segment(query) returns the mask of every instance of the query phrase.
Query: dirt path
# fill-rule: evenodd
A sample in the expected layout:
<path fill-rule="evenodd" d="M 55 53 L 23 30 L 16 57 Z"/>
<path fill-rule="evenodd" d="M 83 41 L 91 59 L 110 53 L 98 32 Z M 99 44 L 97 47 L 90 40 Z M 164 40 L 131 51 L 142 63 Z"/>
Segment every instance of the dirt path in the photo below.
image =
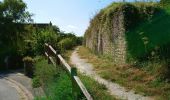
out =
<path fill-rule="evenodd" d="M 110 94 L 115 96 L 119 99 L 135 100 L 152 100 L 151 98 L 147 97 L 137 94 L 135 94 L 135 92 L 131 90 L 132 91 L 128 91 L 123 87 L 118 84 L 111 82 L 102 78 L 98 75 L 97 75 L 93 69 L 93 65 L 89 63 L 88 64 L 86 59 L 81 59 L 79 56 L 77 52 L 78 48 L 72 53 L 72 54 L 70 59 L 71 63 L 77 67 L 80 72 L 85 74 L 93 78 L 100 83 L 105 85 L 110 93 Z"/>

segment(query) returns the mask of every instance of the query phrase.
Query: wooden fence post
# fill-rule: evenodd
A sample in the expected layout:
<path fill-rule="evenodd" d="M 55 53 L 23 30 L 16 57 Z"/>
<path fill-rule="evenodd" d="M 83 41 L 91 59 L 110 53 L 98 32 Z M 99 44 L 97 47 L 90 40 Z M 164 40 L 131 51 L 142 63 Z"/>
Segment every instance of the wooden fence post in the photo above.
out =
<path fill-rule="evenodd" d="M 45 42 L 44 47 L 44 51 L 45 55 L 47 58 L 48 60 L 47 54 L 46 56 L 47 51 L 47 47 Z"/>
<path fill-rule="evenodd" d="M 50 53 L 49 49 L 49 45 L 48 43 L 47 48 L 48 60 L 48 64 L 50 64 Z"/>
<path fill-rule="evenodd" d="M 56 66 L 59 65 L 60 65 L 60 60 L 58 56 L 59 52 L 60 51 L 56 50 L 56 56 L 55 54 L 56 58 Z"/>
<path fill-rule="evenodd" d="M 72 67 L 71 70 L 71 74 L 72 88 L 73 98 L 74 100 L 78 100 L 78 90 L 77 85 L 74 79 L 74 76 L 77 76 L 77 69 L 74 67 Z"/>

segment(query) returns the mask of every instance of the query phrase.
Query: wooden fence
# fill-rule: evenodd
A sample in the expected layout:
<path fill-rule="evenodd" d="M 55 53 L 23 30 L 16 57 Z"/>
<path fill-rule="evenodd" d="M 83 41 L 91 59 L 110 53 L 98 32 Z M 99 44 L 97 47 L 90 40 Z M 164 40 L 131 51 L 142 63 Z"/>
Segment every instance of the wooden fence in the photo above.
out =
<path fill-rule="evenodd" d="M 77 69 L 74 67 L 70 67 L 69 65 L 63 58 L 59 53 L 57 50 L 56 50 L 50 45 L 46 43 L 45 44 L 45 54 L 48 60 L 49 65 L 51 63 L 55 66 L 57 67 L 59 65 L 63 65 L 64 69 L 68 72 L 71 78 L 72 84 L 72 89 L 74 100 L 77 100 L 78 98 L 78 89 L 83 93 L 87 100 L 93 100 L 91 96 L 83 84 L 80 79 L 77 75 Z"/>

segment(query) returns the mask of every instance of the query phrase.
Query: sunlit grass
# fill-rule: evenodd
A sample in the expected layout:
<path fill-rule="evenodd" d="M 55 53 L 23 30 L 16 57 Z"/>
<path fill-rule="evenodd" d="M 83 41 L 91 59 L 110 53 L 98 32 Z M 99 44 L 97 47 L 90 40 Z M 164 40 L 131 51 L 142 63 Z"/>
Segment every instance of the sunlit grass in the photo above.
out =
<path fill-rule="evenodd" d="M 89 93 L 90 93 L 94 100 L 116 100 L 116 98 L 114 96 L 110 95 L 110 94 L 107 89 L 105 85 L 103 84 L 101 84 L 96 81 L 92 78 L 85 75 L 81 73 L 78 73 L 78 75 L 83 83 L 87 89 Z M 69 50 L 64 54 L 68 61 L 69 63 L 69 61 L 68 57 L 69 59 L 71 55 L 73 51 L 74 50 Z M 86 57 L 87 56 L 90 58 L 90 57 L 94 57 L 92 56 L 88 56 L 89 55 L 92 55 L 89 53 L 87 53 L 89 54 L 85 56 L 83 57 Z M 84 51 L 85 55 L 87 51 Z M 72 66 L 74 66 L 73 64 Z"/>
<path fill-rule="evenodd" d="M 129 65 L 119 66 L 114 64 L 111 59 L 103 59 L 103 57 L 94 55 L 88 48 L 83 47 L 79 47 L 79 51 L 78 52 L 81 57 L 81 58 L 88 59 L 88 62 L 93 64 L 94 67 L 97 73 L 102 77 L 113 82 L 115 82 L 125 87 L 126 87 L 127 91 L 132 89 L 136 91 L 134 92 L 141 94 L 145 96 L 152 96 L 157 99 L 160 98 L 162 99 L 169 98 L 170 88 L 170 84 L 166 82 L 159 78 L 158 74 L 157 74 L 158 72 L 162 65 L 161 63 L 157 63 L 156 66 L 154 66 L 155 65 L 154 62 L 147 62 L 149 63 L 144 65 L 145 67 L 150 66 L 152 66 L 156 67 L 159 69 L 150 70 L 143 69 L 133 66 Z M 161 66 L 159 67 L 158 68 L 157 66 Z M 157 70 L 155 71 L 153 70 Z"/>

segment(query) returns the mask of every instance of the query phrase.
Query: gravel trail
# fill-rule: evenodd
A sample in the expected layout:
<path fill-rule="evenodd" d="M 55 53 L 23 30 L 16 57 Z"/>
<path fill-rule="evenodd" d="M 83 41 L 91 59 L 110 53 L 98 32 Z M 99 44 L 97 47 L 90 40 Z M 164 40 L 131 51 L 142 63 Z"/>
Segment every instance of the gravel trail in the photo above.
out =
<path fill-rule="evenodd" d="M 97 74 L 96 73 L 93 69 L 93 65 L 87 62 L 87 59 L 81 59 L 77 52 L 79 48 L 76 48 L 72 54 L 70 58 L 71 63 L 76 66 L 78 70 L 82 73 L 86 74 L 86 75 L 91 77 L 95 79 L 98 82 L 105 85 L 110 93 L 112 95 L 119 99 L 132 100 L 153 100 L 152 98 L 143 96 L 138 94 L 135 94 L 135 92 L 131 90 L 132 91 L 128 91 L 123 87 L 116 83 L 111 82 L 102 78 Z"/>

